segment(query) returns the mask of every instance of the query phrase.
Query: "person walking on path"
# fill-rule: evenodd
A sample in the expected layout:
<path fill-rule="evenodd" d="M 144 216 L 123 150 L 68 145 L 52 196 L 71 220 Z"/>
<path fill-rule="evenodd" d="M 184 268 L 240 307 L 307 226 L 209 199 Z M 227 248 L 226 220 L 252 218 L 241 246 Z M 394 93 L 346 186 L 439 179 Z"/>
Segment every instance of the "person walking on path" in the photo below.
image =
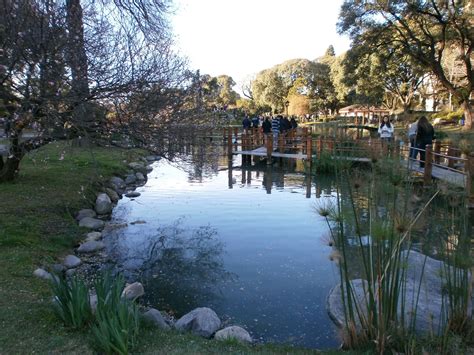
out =
<path fill-rule="evenodd" d="M 416 137 L 418 125 L 418 121 L 416 119 L 415 121 L 411 123 L 408 127 L 408 135 L 410 146 L 409 155 L 409 159 L 411 159 L 415 160 L 418 154 L 418 152 L 416 149 Z"/>
<path fill-rule="evenodd" d="M 417 126 L 417 131 L 415 139 L 416 143 L 416 148 L 418 148 L 420 153 L 420 167 L 425 167 L 426 149 L 426 145 L 431 145 L 433 141 L 435 136 L 435 132 L 433 126 L 429 122 L 425 116 L 421 116 L 418 121 Z"/>

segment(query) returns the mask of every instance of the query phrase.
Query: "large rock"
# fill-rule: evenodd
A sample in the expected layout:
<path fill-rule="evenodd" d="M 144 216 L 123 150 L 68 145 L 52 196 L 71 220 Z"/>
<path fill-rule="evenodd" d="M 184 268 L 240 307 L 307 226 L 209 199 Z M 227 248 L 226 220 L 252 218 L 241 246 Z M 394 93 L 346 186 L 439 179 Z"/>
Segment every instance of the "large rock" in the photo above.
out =
<path fill-rule="evenodd" d="M 122 293 L 122 297 L 129 300 L 134 300 L 139 297 L 143 296 L 145 292 L 144 291 L 143 285 L 139 282 L 135 282 L 127 285 L 124 289 Z"/>
<path fill-rule="evenodd" d="M 175 323 L 175 328 L 180 331 L 190 331 L 195 334 L 204 337 L 209 338 L 220 328 L 221 322 L 216 313 L 212 309 L 205 307 L 201 307 L 193 310 L 182 317 Z"/>
<path fill-rule="evenodd" d="M 137 180 L 141 182 L 146 180 L 145 176 L 140 172 L 137 172 L 135 175 Z"/>
<path fill-rule="evenodd" d="M 135 175 L 136 174 L 130 174 L 126 176 L 125 182 L 128 186 L 129 185 L 136 183 L 137 179 Z"/>
<path fill-rule="evenodd" d="M 446 326 L 446 311 L 450 306 L 450 301 L 446 292 L 448 275 L 451 280 L 455 272 L 459 277 L 461 270 L 448 266 L 444 263 L 412 250 L 401 252 L 401 262 L 404 267 L 403 271 L 405 276 L 400 287 L 400 293 L 398 297 L 398 315 L 401 320 L 403 310 L 403 317 L 407 328 L 413 324 L 416 332 L 421 333 L 427 333 L 442 334 Z M 340 285 L 336 285 L 330 292 L 327 302 L 327 309 L 330 316 L 337 326 L 342 328 L 345 324 Z M 367 314 L 366 301 L 368 283 L 364 280 L 359 279 L 350 281 L 355 294 L 355 304 L 359 305 L 361 315 L 366 318 Z M 472 308 L 472 300 L 469 298 L 466 315 L 470 315 Z M 472 276 L 468 271 L 467 280 Z M 360 321 L 355 325 L 360 328 Z"/>
<path fill-rule="evenodd" d="M 110 188 L 105 188 L 105 191 L 107 195 L 108 195 L 111 200 L 111 201 L 115 203 L 119 201 L 120 197 L 118 193 L 114 190 Z"/>
<path fill-rule="evenodd" d="M 95 211 L 91 209 L 82 209 L 77 213 L 76 218 L 77 221 L 81 221 L 82 219 L 87 217 L 92 218 L 96 217 L 96 215 L 97 215 Z"/>
<path fill-rule="evenodd" d="M 69 255 L 67 256 L 66 256 L 63 262 L 63 265 L 68 269 L 75 268 L 79 266 L 82 263 L 80 258 L 79 258 L 74 255 Z"/>
<path fill-rule="evenodd" d="M 147 321 L 155 326 L 155 327 L 166 330 L 169 330 L 170 328 L 161 314 L 157 309 L 152 308 L 143 314 L 143 318 Z"/>
<path fill-rule="evenodd" d="M 105 245 L 103 242 L 95 241 L 89 241 L 80 245 L 78 249 L 77 250 L 78 253 L 92 253 L 103 249 L 104 247 L 105 249 Z"/>
<path fill-rule="evenodd" d="M 161 157 L 159 156 L 154 155 L 150 155 L 144 158 L 149 162 L 157 161 L 161 159 Z"/>
<path fill-rule="evenodd" d="M 137 172 L 142 172 L 140 173 L 146 174 L 146 167 L 143 163 L 137 162 L 133 162 L 128 164 L 129 168 L 130 168 Z"/>
<path fill-rule="evenodd" d="M 99 194 L 96 200 L 95 207 L 95 211 L 100 215 L 102 215 L 107 214 L 111 212 L 113 207 L 112 202 L 108 195 L 106 193 L 102 193 L 100 194 Z"/>
<path fill-rule="evenodd" d="M 82 219 L 81 219 L 78 226 L 88 228 L 94 230 L 98 230 L 103 228 L 105 224 L 104 221 L 97 219 L 95 219 L 90 217 L 86 217 Z"/>
<path fill-rule="evenodd" d="M 342 296 L 341 292 L 347 293 L 345 283 L 342 290 L 340 283 L 330 290 L 327 300 L 327 310 L 330 317 L 337 326 L 341 328 L 345 326 L 345 313 L 344 306 L 342 302 Z M 354 309 L 359 309 L 362 315 L 366 316 L 367 312 L 367 305 L 368 299 L 367 297 L 368 281 L 360 279 L 350 280 L 351 288 L 355 297 L 352 300 Z M 359 317 L 356 320 L 356 326 L 359 331 L 361 328 L 361 323 Z"/>
<path fill-rule="evenodd" d="M 110 179 L 110 184 L 114 187 L 121 189 L 123 189 L 127 186 L 126 185 L 123 179 L 115 176 Z"/>
<path fill-rule="evenodd" d="M 230 326 L 218 331 L 217 331 L 214 337 L 215 339 L 220 340 L 233 339 L 246 343 L 251 343 L 252 339 L 250 335 L 246 330 L 241 327 L 237 326 Z"/>
<path fill-rule="evenodd" d="M 53 276 L 50 273 L 45 270 L 41 268 L 37 268 L 33 273 L 33 275 L 39 278 L 50 281 L 53 280 Z"/>

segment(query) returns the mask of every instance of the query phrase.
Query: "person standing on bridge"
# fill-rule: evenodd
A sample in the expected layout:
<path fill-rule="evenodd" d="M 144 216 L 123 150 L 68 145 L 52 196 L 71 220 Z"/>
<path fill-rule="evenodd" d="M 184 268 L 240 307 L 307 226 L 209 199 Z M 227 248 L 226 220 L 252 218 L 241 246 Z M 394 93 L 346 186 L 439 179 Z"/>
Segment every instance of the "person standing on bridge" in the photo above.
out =
<path fill-rule="evenodd" d="M 409 157 L 411 159 L 415 160 L 418 154 L 416 148 L 416 139 L 418 124 L 417 120 L 413 121 L 408 127 L 408 136 L 410 144 Z"/>
<path fill-rule="evenodd" d="M 262 124 L 262 130 L 264 135 L 265 143 L 266 144 L 269 135 L 272 131 L 272 124 L 269 119 L 270 118 L 266 117 L 265 118 Z"/>
<path fill-rule="evenodd" d="M 393 139 L 394 128 L 392 124 L 391 124 L 388 116 L 384 116 L 381 124 L 378 129 L 378 132 L 382 141 L 384 141 L 388 143 L 390 143 Z"/>
<path fill-rule="evenodd" d="M 425 116 L 421 116 L 418 121 L 417 128 L 416 139 L 415 137 L 416 142 L 416 146 L 419 150 L 420 154 L 420 168 L 424 168 L 425 164 L 426 150 L 426 145 L 431 145 L 435 137 L 435 133 L 433 127 L 429 122 Z"/>
<path fill-rule="evenodd" d="M 280 132 L 281 120 L 282 116 L 278 115 L 273 117 L 272 122 L 273 140 L 273 144 L 274 150 L 278 145 L 278 137 Z"/>

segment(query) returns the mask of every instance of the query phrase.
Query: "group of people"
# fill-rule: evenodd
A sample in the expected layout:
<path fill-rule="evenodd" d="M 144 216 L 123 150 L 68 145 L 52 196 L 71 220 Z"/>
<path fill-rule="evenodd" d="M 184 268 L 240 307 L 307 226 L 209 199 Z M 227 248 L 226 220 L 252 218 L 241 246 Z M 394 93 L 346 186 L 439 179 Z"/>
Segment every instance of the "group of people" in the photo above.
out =
<path fill-rule="evenodd" d="M 252 128 L 261 128 L 262 132 L 266 135 L 273 134 L 274 143 L 277 143 L 278 135 L 297 128 L 298 124 L 294 117 L 289 118 L 281 115 L 277 115 L 272 117 L 266 116 L 264 118 L 260 116 L 255 116 L 251 119 L 247 116 L 243 119 L 242 124 L 244 132 L 248 132 Z"/>
<path fill-rule="evenodd" d="M 420 167 L 424 167 L 425 163 L 425 158 L 426 146 L 432 144 L 435 137 L 434 129 L 425 116 L 421 116 L 420 118 L 411 123 L 408 127 L 408 136 L 410 143 L 410 147 L 409 156 L 410 160 L 416 160 L 419 152 L 420 156 Z M 378 132 L 382 141 L 389 143 L 393 141 L 394 131 L 394 126 L 386 115 L 378 128 Z"/>

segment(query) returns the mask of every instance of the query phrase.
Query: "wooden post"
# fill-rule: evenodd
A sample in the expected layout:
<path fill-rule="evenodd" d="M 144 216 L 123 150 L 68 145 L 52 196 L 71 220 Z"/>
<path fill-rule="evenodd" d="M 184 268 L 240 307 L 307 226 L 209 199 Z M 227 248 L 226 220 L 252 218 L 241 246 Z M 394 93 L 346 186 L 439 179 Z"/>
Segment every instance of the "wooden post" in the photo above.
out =
<path fill-rule="evenodd" d="M 229 128 L 227 131 L 227 147 L 229 158 L 232 154 L 232 144 L 233 146 L 232 139 L 232 130 Z"/>
<path fill-rule="evenodd" d="M 465 165 L 466 177 L 466 192 L 468 199 L 469 206 L 470 208 L 474 208 L 474 191 L 473 187 L 474 181 L 474 153 L 471 153 L 466 156 L 467 161 L 466 161 Z"/>
<path fill-rule="evenodd" d="M 272 162 L 273 141 L 273 133 L 269 133 L 266 137 L 267 158 L 267 165 L 270 165 Z"/>
<path fill-rule="evenodd" d="M 323 141 L 321 136 L 319 136 L 317 142 L 317 155 L 318 159 L 321 159 L 321 157 L 323 149 Z"/>
<path fill-rule="evenodd" d="M 454 156 L 454 150 L 452 146 L 450 145 L 447 150 L 448 160 L 448 166 L 449 168 L 453 168 L 454 166 L 454 159 L 448 158 Z"/>
<path fill-rule="evenodd" d="M 434 156 L 434 161 L 436 164 L 440 164 L 440 160 L 441 156 L 440 157 L 441 147 L 441 142 L 439 141 L 435 141 L 434 144 L 434 153 L 437 153 Z"/>
<path fill-rule="evenodd" d="M 309 135 L 307 137 L 306 145 L 307 159 L 311 167 L 312 161 L 312 137 L 313 136 Z"/>
<path fill-rule="evenodd" d="M 284 143 L 285 133 L 281 132 L 280 133 L 278 137 L 278 149 L 280 153 L 283 153 L 284 151 Z"/>
<path fill-rule="evenodd" d="M 394 158 L 399 159 L 400 157 L 401 151 L 400 147 L 400 143 L 401 141 L 397 139 L 396 141 L 395 139 L 395 154 Z"/>
<path fill-rule="evenodd" d="M 430 145 L 426 145 L 425 159 L 424 170 L 424 185 L 428 187 L 431 183 L 432 177 L 432 146 Z"/>

